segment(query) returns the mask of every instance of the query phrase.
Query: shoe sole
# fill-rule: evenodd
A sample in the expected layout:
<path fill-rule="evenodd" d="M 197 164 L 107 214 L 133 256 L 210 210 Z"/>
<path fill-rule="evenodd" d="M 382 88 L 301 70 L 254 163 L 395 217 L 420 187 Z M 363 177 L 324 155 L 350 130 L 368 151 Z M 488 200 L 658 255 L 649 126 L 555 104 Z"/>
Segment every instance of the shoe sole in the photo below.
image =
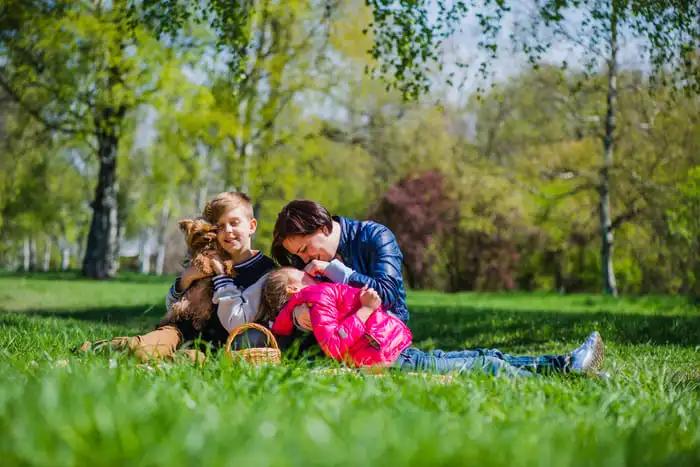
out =
<path fill-rule="evenodd" d="M 602 367 L 604 359 L 604 355 L 605 351 L 604 344 L 601 335 L 598 333 L 596 333 L 594 345 L 594 350 L 593 354 L 588 362 L 587 361 L 582 370 L 585 373 L 595 373 L 599 371 Z"/>

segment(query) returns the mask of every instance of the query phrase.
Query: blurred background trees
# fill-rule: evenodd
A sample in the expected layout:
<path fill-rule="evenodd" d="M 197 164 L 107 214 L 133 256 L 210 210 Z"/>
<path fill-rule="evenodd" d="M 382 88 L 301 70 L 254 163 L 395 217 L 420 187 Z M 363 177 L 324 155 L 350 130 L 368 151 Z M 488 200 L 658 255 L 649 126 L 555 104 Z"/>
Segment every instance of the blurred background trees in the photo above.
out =
<path fill-rule="evenodd" d="M 222 190 L 243 190 L 253 197 L 260 226 L 253 245 L 267 252 L 277 211 L 292 198 L 311 198 L 327 206 L 334 214 L 379 220 L 393 229 L 405 254 L 406 279 L 410 287 L 446 290 L 507 290 L 604 291 L 611 293 L 698 293 L 700 274 L 699 239 L 700 101 L 694 87 L 698 60 L 692 31 L 676 27 L 685 52 L 672 55 L 676 43 L 660 44 L 654 32 L 644 35 L 632 23 L 665 2 L 581 2 L 576 9 L 566 2 L 537 2 L 510 24 L 508 2 L 455 3 L 447 9 L 439 2 L 356 2 L 339 0 L 312 2 L 200 2 L 191 8 L 179 1 L 0 1 L 0 267 L 15 270 L 80 269 L 86 277 L 107 278 L 124 268 L 157 275 L 178 271 L 185 244 L 175 225 L 178 219 L 197 215 L 207 199 Z M 449 39 L 467 40 L 488 54 L 468 59 L 473 73 L 447 64 Z M 558 53 L 552 49 L 568 41 L 582 52 Z M 477 33 L 458 29 L 472 15 Z M 657 20 L 665 34 L 677 15 Z M 485 65 L 507 71 L 491 77 Z M 613 45 L 612 18 L 617 22 L 617 42 Z M 657 66 L 658 54 L 665 54 L 665 66 Z M 644 58 L 630 65 L 621 57 Z M 648 53 L 636 51 L 640 43 L 648 45 Z M 469 86 L 448 86 L 460 79 Z"/>

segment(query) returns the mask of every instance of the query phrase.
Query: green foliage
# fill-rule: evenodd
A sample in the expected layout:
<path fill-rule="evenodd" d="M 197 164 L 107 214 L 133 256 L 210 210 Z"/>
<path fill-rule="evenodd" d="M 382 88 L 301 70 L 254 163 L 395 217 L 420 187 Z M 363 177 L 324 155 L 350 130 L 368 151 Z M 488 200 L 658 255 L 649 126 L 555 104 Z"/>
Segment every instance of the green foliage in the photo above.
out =
<path fill-rule="evenodd" d="M 390 187 L 407 174 L 438 169 L 448 178 L 456 205 L 454 228 L 428 249 L 429 262 L 422 285 L 447 291 L 517 288 L 527 290 L 598 291 L 600 267 L 598 200 L 600 132 L 605 110 L 605 78 L 596 69 L 572 70 L 541 64 L 474 96 L 465 96 L 466 108 L 444 101 L 443 90 L 420 77 L 465 15 L 477 15 L 481 29 L 493 26 L 476 44 L 498 54 L 499 27 L 509 14 L 507 2 L 369 2 L 195 2 L 123 2 L 0 2 L 1 107 L 0 122 L 0 263 L 14 267 L 20 264 L 25 238 L 42 246 L 48 237 L 67 243 L 78 257 L 83 253 L 98 169 L 99 131 L 116 134 L 119 226 L 126 252 L 137 240 L 166 242 L 172 273 L 181 260 L 183 245 L 175 220 L 199 214 L 205 200 L 221 190 L 239 189 L 252 195 L 259 224 L 255 247 L 267 252 L 278 209 L 293 198 L 316 198 L 335 214 L 364 219 Z M 668 210 L 685 202 L 677 187 L 686 183 L 686 173 L 700 163 L 699 109 L 697 99 L 675 100 L 673 83 L 649 80 L 641 71 L 624 69 L 618 74 L 619 102 L 615 164 L 609 168 L 613 190 L 611 207 L 616 229 L 615 254 L 623 294 L 685 293 L 694 280 L 688 236 Z M 573 22 L 558 23 L 577 11 L 589 15 L 601 2 L 541 2 L 544 32 Z M 626 20 L 663 8 L 664 3 L 620 2 Z M 688 77 L 669 68 L 665 77 L 675 83 Z M 667 15 L 639 27 L 671 21 Z M 581 34 L 582 39 L 599 40 L 602 35 Z M 423 101 L 403 98 L 425 93 Z M 672 35 L 667 46 L 673 49 L 677 36 Z"/>
<path fill-rule="evenodd" d="M 683 246 L 685 271 L 684 272 L 684 292 L 700 296 L 700 166 L 696 166 L 688 172 L 686 181 L 678 186 L 680 194 L 677 205 L 667 210 L 670 231 Z"/>
<path fill-rule="evenodd" d="M 510 181 L 511 193 L 497 191 L 502 197 L 513 199 L 522 215 L 519 230 L 524 233 L 536 229 L 537 235 L 526 241 L 518 240 L 521 263 L 518 281 L 521 286 L 550 283 L 558 290 L 597 290 L 600 261 L 594 257 L 599 250 L 598 187 L 599 180 L 600 124 L 604 115 L 602 104 L 605 100 L 601 76 L 589 77 L 573 71 L 565 73 L 552 66 L 515 77 L 473 103 L 477 125 L 476 140 L 481 156 L 495 166 L 491 171 Z M 620 264 L 620 290 L 624 293 L 679 292 L 680 278 L 686 269 L 676 251 L 665 221 L 667 206 L 680 204 L 676 188 L 690 168 L 697 164 L 697 100 L 675 101 L 669 89 L 651 87 L 637 72 L 621 72 L 618 78 L 619 89 L 640 90 L 619 95 L 620 109 L 617 115 L 617 159 L 610 171 L 613 189 L 612 221 L 616 228 L 615 257 Z M 512 220 L 513 215 L 498 207 L 495 211 Z"/>
<path fill-rule="evenodd" d="M 370 52 L 379 63 L 371 69 L 386 81 L 389 87 L 398 87 L 408 99 L 427 93 L 431 67 L 442 67 L 442 55 L 437 52 L 442 44 L 458 31 L 463 32 L 459 24 L 467 19 L 476 21 L 480 31 L 476 45 L 488 57 L 478 65 L 481 76 L 487 76 L 493 61 L 502 54 L 505 47 L 500 47 L 504 26 L 513 21 L 518 27 L 508 35 L 534 67 L 539 67 L 553 47 L 563 39 L 572 41 L 585 49 L 591 72 L 600 61 L 600 51 L 606 48 L 606 33 L 610 31 L 611 17 L 623 29 L 639 40 L 643 41 L 646 48 L 642 55 L 649 59 L 655 81 L 695 94 L 700 91 L 700 68 L 696 53 L 700 47 L 700 8 L 695 0 L 673 1 L 626 0 L 603 1 L 599 0 L 537 0 L 533 14 L 528 15 L 531 23 L 525 25 L 518 16 L 520 3 L 502 0 L 468 1 L 397 1 L 374 0 L 366 2 L 372 7 L 373 19 L 371 30 L 374 43 Z M 567 31 L 570 24 L 580 24 L 580 30 Z M 668 72 L 670 68 L 681 73 L 683 80 Z M 451 84 L 453 75 L 448 75 L 447 82 Z M 561 65 L 566 68 L 568 64 L 565 60 Z"/>

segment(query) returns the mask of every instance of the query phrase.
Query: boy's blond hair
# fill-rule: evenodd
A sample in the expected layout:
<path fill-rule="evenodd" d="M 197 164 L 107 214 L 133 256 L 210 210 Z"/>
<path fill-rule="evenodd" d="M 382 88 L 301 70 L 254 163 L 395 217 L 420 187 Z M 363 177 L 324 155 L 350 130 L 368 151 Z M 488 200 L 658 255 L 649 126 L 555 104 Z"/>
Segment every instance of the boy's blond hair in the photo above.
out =
<path fill-rule="evenodd" d="M 248 217 L 253 220 L 254 216 L 252 199 L 246 194 L 242 192 L 232 191 L 228 191 L 219 193 L 212 199 L 206 203 L 203 212 L 202 217 L 211 224 L 216 225 L 221 216 L 230 210 L 240 206 L 244 208 Z"/>

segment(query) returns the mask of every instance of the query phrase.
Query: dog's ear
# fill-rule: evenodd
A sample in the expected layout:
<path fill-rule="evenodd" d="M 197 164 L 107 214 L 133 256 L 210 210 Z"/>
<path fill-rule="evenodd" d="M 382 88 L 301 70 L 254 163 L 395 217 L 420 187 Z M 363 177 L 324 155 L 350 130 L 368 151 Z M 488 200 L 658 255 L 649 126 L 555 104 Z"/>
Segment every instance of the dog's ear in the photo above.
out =
<path fill-rule="evenodd" d="M 196 219 L 192 220 L 187 219 L 179 221 L 179 226 L 185 235 L 187 244 L 192 254 L 195 254 L 203 250 L 214 248 L 216 240 L 216 227 L 210 223 L 203 219 Z"/>
<path fill-rule="evenodd" d="M 178 226 L 183 234 L 184 234 L 186 238 L 192 237 L 191 236 L 195 227 L 195 221 L 191 219 L 183 219 L 178 222 Z"/>

